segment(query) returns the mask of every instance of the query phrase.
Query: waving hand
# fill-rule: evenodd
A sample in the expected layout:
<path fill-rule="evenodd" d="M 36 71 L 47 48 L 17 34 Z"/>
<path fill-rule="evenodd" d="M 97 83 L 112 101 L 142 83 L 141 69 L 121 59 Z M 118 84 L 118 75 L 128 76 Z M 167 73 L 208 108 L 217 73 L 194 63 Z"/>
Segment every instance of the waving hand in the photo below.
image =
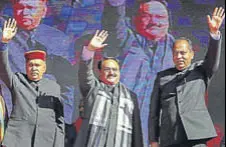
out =
<path fill-rule="evenodd" d="M 221 7 L 220 8 L 216 7 L 214 10 L 213 14 L 212 15 L 212 19 L 209 14 L 208 16 L 207 14 L 207 20 L 210 32 L 214 34 L 217 34 L 219 30 L 219 28 L 220 28 L 225 17 L 224 9 Z"/>
<path fill-rule="evenodd" d="M 95 34 L 91 40 L 88 46 L 88 49 L 91 50 L 95 51 L 99 49 L 104 48 L 106 46 L 108 45 L 106 44 L 104 44 L 104 43 L 108 36 L 108 32 L 104 30 L 101 31 L 101 33 L 98 29 Z"/>
<path fill-rule="evenodd" d="M 17 24 L 15 20 L 16 19 L 12 19 L 10 18 L 9 20 L 4 22 L 4 24 L 2 36 L 2 42 L 4 43 L 8 43 L 16 34 L 17 30 L 17 26 L 16 26 Z"/>

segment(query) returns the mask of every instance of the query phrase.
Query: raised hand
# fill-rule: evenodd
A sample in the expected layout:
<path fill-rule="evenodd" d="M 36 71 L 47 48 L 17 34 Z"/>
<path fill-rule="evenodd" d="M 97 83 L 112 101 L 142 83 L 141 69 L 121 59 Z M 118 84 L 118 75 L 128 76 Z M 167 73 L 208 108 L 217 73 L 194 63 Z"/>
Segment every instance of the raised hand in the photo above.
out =
<path fill-rule="evenodd" d="M 210 32 L 214 34 L 217 34 L 225 17 L 224 9 L 221 7 L 220 8 L 216 7 L 214 10 L 213 14 L 212 15 L 212 19 L 209 14 L 208 16 L 207 14 L 207 20 Z"/>
<path fill-rule="evenodd" d="M 157 142 L 152 142 L 150 145 L 150 147 L 159 147 L 159 143 Z"/>
<path fill-rule="evenodd" d="M 9 20 L 4 22 L 4 25 L 2 35 L 2 42 L 4 43 L 8 43 L 16 34 L 17 30 L 17 26 L 16 26 L 17 24 L 15 20 L 16 19 L 12 19 L 10 18 Z"/>
<path fill-rule="evenodd" d="M 88 46 L 88 49 L 93 51 L 97 51 L 96 50 L 104 48 L 106 46 L 108 45 L 106 44 L 104 44 L 105 39 L 106 40 L 108 36 L 108 32 L 104 30 L 101 31 L 101 33 L 98 29 L 95 34 L 91 40 Z"/>

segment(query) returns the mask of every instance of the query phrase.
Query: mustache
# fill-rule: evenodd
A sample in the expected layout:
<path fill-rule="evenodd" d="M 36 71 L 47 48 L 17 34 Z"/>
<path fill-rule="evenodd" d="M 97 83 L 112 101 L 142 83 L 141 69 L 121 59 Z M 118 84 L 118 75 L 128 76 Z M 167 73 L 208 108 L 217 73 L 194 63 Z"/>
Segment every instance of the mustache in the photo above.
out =
<path fill-rule="evenodd" d="M 115 74 L 109 74 L 107 77 L 107 78 L 112 77 L 117 77 L 117 75 Z"/>
<path fill-rule="evenodd" d="M 168 24 L 164 23 L 166 24 L 162 23 L 151 23 L 147 25 L 146 28 L 147 29 L 151 28 L 152 27 L 159 27 L 159 28 L 168 26 Z"/>
<path fill-rule="evenodd" d="M 39 71 L 37 70 L 31 70 L 31 73 L 39 73 Z"/>
<path fill-rule="evenodd" d="M 177 63 L 180 62 L 184 62 L 184 60 L 180 60 L 176 61 Z"/>
<path fill-rule="evenodd" d="M 22 19 L 32 19 L 32 16 L 31 16 L 25 15 L 27 16 L 23 16 Z"/>

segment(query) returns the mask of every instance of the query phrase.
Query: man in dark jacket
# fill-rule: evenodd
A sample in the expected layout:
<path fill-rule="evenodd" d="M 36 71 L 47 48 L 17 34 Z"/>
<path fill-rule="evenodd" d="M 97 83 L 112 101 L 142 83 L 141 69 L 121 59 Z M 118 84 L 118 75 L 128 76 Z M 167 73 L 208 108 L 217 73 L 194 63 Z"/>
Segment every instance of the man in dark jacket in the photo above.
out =
<path fill-rule="evenodd" d="M 92 39 L 87 47 L 84 47 L 81 58 L 79 70 L 79 82 L 83 99 L 84 106 L 83 119 L 82 125 L 76 141 L 75 147 L 143 147 L 142 133 L 141 129 L 141 125 L 137 100 L 135 94 L 128 90 L 123 84 L 119 82 L 120 76 L 120 71 L 119 64 L 116 59 L 112 58 L 107 58 L 101 61 L 98 66 L 99 70 L 99 79 L 95 78 L 93 70 L 93 59 L 95 51 L 106 46 L 107 45 L 102 43 L 105 41 L 109 34 L 105 31 L 97 31 L 95 35 Z"/>
<path fill-rule="evenodd" d="M 173 47 L 173 60 L 176 68 L 171 68 L 158 73 L 152 95 L 151 100 L 149 122 L 150 141 L 151 147 L 158 147 L 159 138 L 160 140 L 161 147 L 206 147 L 206 141 L 216 136 L 216 132 L 206 106 L 204 97 L 210 81 L 213 75 L 217 70 L 219 66 L 221 47 L 221 37 L 219 29 L 224 19 L 225 15 L 223 8 L 215 8 L 211 18 L 208 14 L 207 18 L 210 34 L 209 48 L 204 61 L 199 61 L 192 64 L 191 62 L 194 56 L 194 53 L 192 49 L 192 45 L 190 39 L 182 38 L 176 40 Z M 160 110 L 161 112 L 161 121 L 160 118 Z"/>
<path fill-rule="evenodd" d="M 45 73 L 46 69 L 46 53 L 40 50 L 36 50 L 30 51 L 25 53 L 26 65 L 26 74 L 18 72 L 13 74 L 9 65 L 8 54 L 8 44 L 16 34 L 17 31 L 16 22 L 14 19 L 10 19 L 4 23 L 4 24 L 0 46 L 0 77 L 11 91 L 13 108 L 7 126 L 2 146 L 7 147 L 64 147 L 64 125 L 63 104 L 62 99 L 60 95 L 60 86 L 54 81 L 43 78 L 43 74 Z"/>

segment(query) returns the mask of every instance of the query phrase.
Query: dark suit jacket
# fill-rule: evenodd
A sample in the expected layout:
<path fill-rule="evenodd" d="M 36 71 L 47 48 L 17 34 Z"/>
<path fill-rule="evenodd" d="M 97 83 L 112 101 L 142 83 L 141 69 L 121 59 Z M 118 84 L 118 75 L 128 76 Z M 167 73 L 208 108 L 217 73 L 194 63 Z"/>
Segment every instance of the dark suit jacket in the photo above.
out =
<path fill-rule="evenodd" d="M 92 59 L 86 61 L 86 60 L 82 59 L 81 61 L 80 59 L 79 72 L 79 80 L 82 96 L 83 94 L 84 109 L 82 119 L 83 117 L 83 120 L 81 128 L 75 143 L 74 147 L 88 147 L 87 144 L 87 140 L 88 142 L 87 136 L 89 136 L 90 130 L 90 120 L 94 106 L 95 101 L 99 94 L 99 91 L 103 91 L 108 96 L 105 89 L 101 86 L 101 82 L 95 77 L 93 69 L 93 64 L 94 60 Z M 131 141 L 132 139 L 132 143 L 131 147 L 143 147 L 142 131 L 141 128 L 140 111 L 138 105 L 136 94 L 131 91 L 125 87 L 122 83 L 119 83 L 120 87 L 124 87 L 119 90 L 121 92 L 125 91 L 122 89 L 125 89 L 129 94 L 131 98 L 131 102 L 134 104 L 134 108 L 132 114 L 132 136 Z M 124 98 L 126 97 L 120 97 L 120 99 Z M 104 97 L 105 94 L 101 96 Z M 106 132 L 101 132 L 104 133 Z"/>
<path fill-rule="evenodd" d="M 211 78 L 219 66 L 221 47 L 221 40 L 215 40 L 210 36 L 209 48 L 204 61 L 200 61 L 192 64 L 186 69 L 182 71 L 179 71 L 175 68 L 171 68 L 164 71 L 158 73 L 152 95 L 151 100 L 149 122 L 149 138 L 151 142 L 158 142 L 160 137 L 160 144 L 163 146 L 180 143 L 182 141 L 188 140 L 205 139 L 211 138 L 216 136 L 216 133 L 205 103 L 205 96 L 208 85 Z"/>

